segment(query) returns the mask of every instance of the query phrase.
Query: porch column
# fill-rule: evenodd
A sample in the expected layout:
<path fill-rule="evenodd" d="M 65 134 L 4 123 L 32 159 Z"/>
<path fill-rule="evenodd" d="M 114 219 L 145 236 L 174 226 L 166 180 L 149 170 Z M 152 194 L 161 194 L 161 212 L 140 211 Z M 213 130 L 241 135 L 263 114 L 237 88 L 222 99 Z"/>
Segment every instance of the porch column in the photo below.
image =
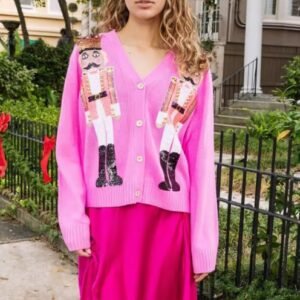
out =
<path fill-rule="evenodd" d="M 246 17 L 245 47 L 244 58 L 244 66 L 248 65 L 251 62 L 258 58 L 257 71 L 257 76 L 256 93 L 262 93 L 261 86 L 261 71 L 262 49 L 263 20 L 264 3 L 266 2 L 259 0 L 247 0 Z M 253 87 L 254 72 L 255 66 L 254 64 L 249 67 L 245 69 L 244 76 L 244 86 L 242 92 L 245 93 L 249 93 L 253 92 L 254 85 Z"/>
<path fill-rule="evenodd" d="M 81 36 L 86 36 L 90 34 L 91 34 L 92 25 L 93 26 L 95 25 L 91 18 L 92 12 L 91 13 L 92 7 L 91 1 L 88 1 L 84 6 L 83 8 L 81 26 Z"/>

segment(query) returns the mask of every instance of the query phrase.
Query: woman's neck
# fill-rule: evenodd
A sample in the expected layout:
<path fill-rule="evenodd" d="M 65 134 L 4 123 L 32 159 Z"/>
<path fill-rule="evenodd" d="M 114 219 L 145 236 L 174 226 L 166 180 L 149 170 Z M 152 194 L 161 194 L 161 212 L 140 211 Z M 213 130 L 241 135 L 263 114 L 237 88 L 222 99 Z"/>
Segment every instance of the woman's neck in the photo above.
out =
<path fill-rule="evenodd" d="M 128 46 L 135 46 L 141 48 L 163 48 L 163 44 L 159 33 L 160 21 L 158 17 L 154 19 L 144 20 L 138 19 L 130 15 L 127 23 L 119 32 L 120 39 Z"/>

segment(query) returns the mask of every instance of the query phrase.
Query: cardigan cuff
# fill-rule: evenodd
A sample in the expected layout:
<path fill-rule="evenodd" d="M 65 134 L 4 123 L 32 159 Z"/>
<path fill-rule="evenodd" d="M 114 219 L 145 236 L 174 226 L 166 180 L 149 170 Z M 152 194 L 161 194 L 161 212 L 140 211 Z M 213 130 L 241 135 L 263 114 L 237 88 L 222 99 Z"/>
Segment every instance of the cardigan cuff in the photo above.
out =
<path fill-rule="evenodd" d="M 69 251 L 73 251 L 78 250 L 90 248 L 91 245 L 90 236 L 89 224 L 77 224 L 67 228 L 61 229 L 63 239 Z"/>
<path fill-rule="evenodd" d="M 215 271 L 216 267 L 217 257 L 217 252 L 215 251 L 206 250 L 203 250 L 199 251 L 192 251 L 193 270 L 195 274 L 204 273 L 209 273 Z"/>

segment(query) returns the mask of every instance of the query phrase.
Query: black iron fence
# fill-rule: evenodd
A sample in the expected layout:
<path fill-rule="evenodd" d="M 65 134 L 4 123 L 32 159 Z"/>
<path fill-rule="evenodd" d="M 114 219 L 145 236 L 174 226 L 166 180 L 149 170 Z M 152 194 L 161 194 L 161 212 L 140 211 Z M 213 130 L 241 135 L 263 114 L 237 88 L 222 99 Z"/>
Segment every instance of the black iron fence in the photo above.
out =
<path fill-rule="evenodd" d="M 221 289 L 223 282 L 233 282 L 235 287 L 247 286 L 256 278 L 276 282 L 278 287 L 286 287 L 297 290 L 300 288 L 300 154 L 300 145 L 292 138 L 280 142 L 275 138 L 255 138 L 245 134 L 237 136 L 235 132 L 226 136 L 222 131 L 216 142 L 216 147 L 219 155 L 216 164 L 217 192 L 219 203 L 220 229 L 220 246 L 218 268 L 211 280 L 207 294 L 209 299 L 234 299 L 233 295 Z M 205 291 L 205 283 L 201 288 Z"/>
<path fill-rule="evenodd" d="M 4 180 L 4 186 L 19 196 L 20 199 L 29 199 L 35 203 L 40 212 L 50 212 L 57 215 L 56 203 L 57 201 L 57 193 L 47 193 L 47 189 L 56 190 L 57 186 L 57 169 L 55 157 L 55 152 L 51 152 L 48 165 L 48 173 L 52 178 L 52 182 L 43 185 L 40 161 L 42 154 L 44 136 L 49 136 L 56 135 L 56 127 L 41 123 L 27 120 L 23 120 L 13 117 L 9 125 L 5 139 L 6 146 L 8 152 L 7 157 L 8 167 Z"/>
<path fill-rule="evenodd" d="M 220 244 L 217 271 L 211 274 L 199 287 L 199 293 L 200 299 L 234 299 L 234 292 L 229 289 L 224 290 L 224 285 L 232 284 L 232 287 L 248 287 L 254 279 L 259 277 L 273 281 L 280 287 L 288 287 L 295 290 L 300 288 L 300 178 L 297 174 L 300 170 L 300 147 L 292 138 L 282 141 L 274 139 L 253 138 L 246 134 L 238 135 L 234 132 L 230 134 L 226 134 L 222 131 L 215 141 L 217 157 L 216 164 L 217 191 L 219 207 L 220 231 Z M 48 211 L 56 215 L 57 197 L 53 195 L 49 198 L 38 192 L 35 185 L 37 180 L 28 179 L 27 173 L 19 170 L 20 162 L 26 172 L 26 165 L 30 167 L 31 175 L 41 176 L 40 161 L 44 135 L 55 135 L 56 128 L 43 124 L 12 118 L 6 139 L 8 149 L 12 148 L 19 156 L 17 163 L 13 152 L 8 151 L 8 168 L 5 178 L 5 187 L 15 193 L 19 193 L 20 198 L 24 199 L 29 198 L 34 201 L 41 211 Z M 45 185 L 45 189 L 57 187 L 57 174 L 54 151 L 50 158 L 48 170 L 54 181 Z"/>

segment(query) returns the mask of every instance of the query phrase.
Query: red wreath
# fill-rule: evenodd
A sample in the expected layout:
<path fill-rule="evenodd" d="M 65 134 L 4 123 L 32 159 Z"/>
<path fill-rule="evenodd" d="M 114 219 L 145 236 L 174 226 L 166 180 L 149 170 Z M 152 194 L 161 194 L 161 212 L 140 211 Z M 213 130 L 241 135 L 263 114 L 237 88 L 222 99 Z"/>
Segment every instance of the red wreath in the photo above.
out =
<path fill-rule="evenodd" d="M 43 175 L 43 179 L 44 183 L 48 183 L 52 181 L 52 178 L 49 176 L 48 171 L 48 163 L 51 152 L 54 149 L 55 145 L 55 136 L 50 136 L 52 137 L 45 136 L 44 138 L 42 154 L 42 157 L 40 161 L 40 164 Z"/>
<path fill-rule="evenodd" d="M 5 174 L 7 167 L 7 163 L 3 147 L 3 140 L 1 136 L 0 138 L 0 176 L 1 178 L 5 176 Z M 6 131 L 8 127 L 8 125 L 11 119 L 11 115 L 8 113 L 6 113 L 2 112 L 0 116 L 0 133 L 4 134 Z"/>

